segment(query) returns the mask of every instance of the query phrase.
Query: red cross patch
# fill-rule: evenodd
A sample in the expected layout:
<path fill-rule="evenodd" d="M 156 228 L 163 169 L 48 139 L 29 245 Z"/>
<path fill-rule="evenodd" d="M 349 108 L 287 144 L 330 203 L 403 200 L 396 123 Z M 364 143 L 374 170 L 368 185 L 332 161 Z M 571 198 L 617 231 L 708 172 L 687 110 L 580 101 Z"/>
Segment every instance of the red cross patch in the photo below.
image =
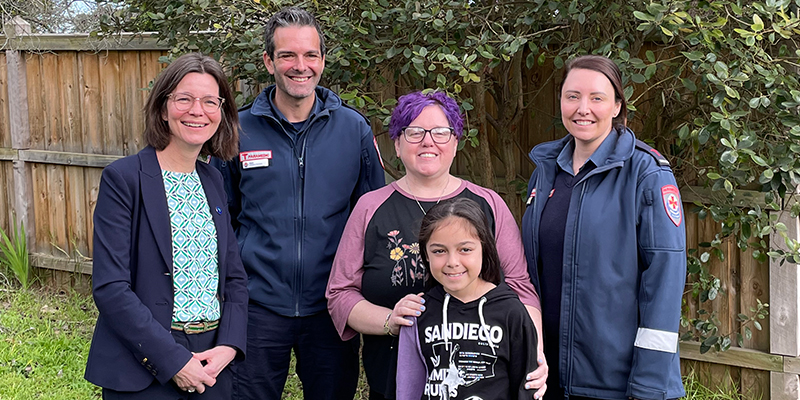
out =
<path fill-rule="evenodd" d="M 676 226 L 680 226 L 682 219 L 681 203 L 679 191 L 675 185 L 666 185 L 661 188 L 663 203 L 667 214 L 670 219 Z"/>

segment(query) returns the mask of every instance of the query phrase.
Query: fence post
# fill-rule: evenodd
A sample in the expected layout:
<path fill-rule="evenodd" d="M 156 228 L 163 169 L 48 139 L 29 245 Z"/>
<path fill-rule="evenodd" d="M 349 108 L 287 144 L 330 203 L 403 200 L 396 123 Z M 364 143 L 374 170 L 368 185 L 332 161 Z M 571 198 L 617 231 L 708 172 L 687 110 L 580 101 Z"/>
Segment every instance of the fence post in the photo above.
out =
<path fill-rule="evenodd" d="M 770 260 L 770 308 L 769 322 L 770 326 L 770 353 L 793 357 L 800 355 L 800 300 L 797 286 L 800 282 L 800 271 L 797 264 Z M 775 372 L 770 372 L 770 400 L 799 400 L 800 381 L 797 374 Z M 800 239 L 800 219 L 791 217 L 788 211 L 780 210 L 778 214 L 778 221 L 786 225 L 788 237 L 795 240 Z M 788 250 L 783 237 L 773 232 L 770 238 L 770 248 Z"/>
<path fill-rule="evenodd" d="M 12 149 L 16 151 L 29 149 L 31 144 L 28 107 L 26 62 L 24 53 L 14 49 L 12 45 L 6 52 L 8 84 L 8 95 L 11 139 Z M 24 160 L 14 159 L 13 164 L 14 194 L 14 210 L 18 221 L 25 226 L 29 251 L 34 250 L 30 247 L 35 243 L 35 225 L 33 217 L 32 203 L 33 195 L 31 175 L 28 167 Z M 30 24 L 18 16 L 5 26 L 5 32 L 7 37 L 13 40 L 22 35 L 27 35 L 31 33 Z"/>

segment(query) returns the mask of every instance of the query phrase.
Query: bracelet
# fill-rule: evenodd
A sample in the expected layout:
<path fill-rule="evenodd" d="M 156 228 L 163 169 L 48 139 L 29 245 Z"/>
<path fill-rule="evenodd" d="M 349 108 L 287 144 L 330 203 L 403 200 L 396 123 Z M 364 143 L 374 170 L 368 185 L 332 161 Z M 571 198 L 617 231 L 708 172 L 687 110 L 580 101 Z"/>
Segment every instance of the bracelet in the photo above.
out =
<path fill-rule="evenodd" d="M 389 325 L 389 321 L 391 317 L 392 313 L 392 311 L 390 311 L 387 315 L 385 319 L 384 326 L 383 325 L 384 334 L 392 337 L 396 337 L 398 335 L 394 335 L 391 331 Z"/>

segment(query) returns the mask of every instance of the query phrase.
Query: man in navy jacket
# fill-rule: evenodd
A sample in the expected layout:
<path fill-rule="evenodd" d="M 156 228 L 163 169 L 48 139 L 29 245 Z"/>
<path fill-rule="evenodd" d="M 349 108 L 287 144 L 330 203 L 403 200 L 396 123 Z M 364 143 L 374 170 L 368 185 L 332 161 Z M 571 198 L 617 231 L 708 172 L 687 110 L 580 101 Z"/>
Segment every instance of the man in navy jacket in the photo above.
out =
<path fill-rule="evenodd" d="M 233 394 L 235 399 L 280 399 L 287 375 L 291 350 L 296 351 L 298 375 L 303 383 L 305 399 L 352 399 L 357 385 L 359 338 L 344 343 L 336 332 L 327 311 L 324 294 L 333 258 L 352 207 L 360 195 L 385 185 L 382 165 L 368 121 L 361 114 L 349 108 L 331 91 L 317 85 L 324 68 L 325 50 L 323 34 L 313 15 L 292 6 L 278 12 L 266 24 L 264 62 L 277 83 L 267 88 L 249 105 L 240 110 L 241 129 L 239 158 L 217 164 L 225 176 L 231 215 L 239 217 L 235 224 L 243 263 L 247 271 L 250 294 L 247 361 L 235 365 Z"/>

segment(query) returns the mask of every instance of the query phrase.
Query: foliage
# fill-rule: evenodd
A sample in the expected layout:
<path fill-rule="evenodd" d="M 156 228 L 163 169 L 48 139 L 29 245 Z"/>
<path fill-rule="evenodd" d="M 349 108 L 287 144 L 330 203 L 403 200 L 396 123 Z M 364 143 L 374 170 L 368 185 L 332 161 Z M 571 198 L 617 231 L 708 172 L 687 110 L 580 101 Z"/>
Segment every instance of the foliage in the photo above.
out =
<path fill-rule="evenodd" d="M 714 241 L 690 250 L 689 263 L 693 294 L 702 301 L 713 301 L 720 289 L 718 280 L 708 272 L 711 259 L 725 259 L 724 245 L 732 241 L 741 249 L 753 248 L 753 256 L 762 263 L 770 257 L 800 262 L 800 244 L 787 238 L 774 210 L 785 210 L 795 217 L 800 213 L 800 205 L 793 197 L 800 175 L 800 85 L 797 78 L 800 0 L 719 0 L 631 2 L 619 0 L 520 1 L 370 0 L 316 1 L 298 3 L 320 17 L 328 44 L 325 80 L 350 104 L 364 111 L 377 125 L 385 124 L 397 94 L 424 87 L 444 90 L 457 98 L 467 118 L 467 138 L 460 143 L 472 181 L 496 189 L 518 217 L 523 207 L 519 194 L 528 178 L 518 168 L 528 149 L 522 146 L 520 127 L 523 119 L 547 120 L 551 129 L 561 129 L 558 120 L 533 108 L 546 85 L 556 83 L 566 60 L 575 55 L 591 53 L 609 56 L 617 62 L 623 72 L 630 124 L 641 137 L 661 150 L 671 161 L 681 187 L 707 186 L 715 195 L 710 204 L 697 204 L 700 218 L 711 217 L 723 227 Z M 258 84 L 271 80 L 261 63 L 263 22 L 289 1 L 125 0 L 123 10 L 104 19 L 105 31 L 155 31 L 175 56 L 193 48 L 213 55 L 226 63 L 232 80 Z M 715 330 L 715 318 L 686 315 L 684 321 L 703 320 L 702 328 L 691 322 L 694 336 L 711 348 L 725 349 L 732 339 Z M 753 314 L 741 322 L 753 325 L 766 314 L 766 305 L 754 306 Z M 769 248 L 770 233 L 786 238 L 781 248 Z M 740 202 L 743 192 L 760 191 L 744 209 Z M 238 99 L 242 104 L 254 95 L 245 90 Z M 388 171 L 398 177 L 402 172 L 386 162 Z"/>
<path fill-rule="evenodd" d="M 740 400 L 746 398 L 739 393 L 739 389 L 734 382 L 728 382 L 727 386 L 716 381 L 716 389 L 705 385 L 710 380 L 706 379 L 704 383 L 696 371 L 690 371 L 684 376 L 683 380 L 686 393 L 684 399 L 689 400 Z"/>
<path fill-rule="evenodd" d="M 0 259 L 0 264 L 12 272 L 24 290 L 27 290 L 32 282 L 31 268 L 29 258 L 26 235 L 24 226 L 21 222 L 18 227 L 16 222 L 12 222 L 13 226 L 13 233 L 10 238 L 2 228 L 0 228 L 0 255 L 3 255 Z"/>

